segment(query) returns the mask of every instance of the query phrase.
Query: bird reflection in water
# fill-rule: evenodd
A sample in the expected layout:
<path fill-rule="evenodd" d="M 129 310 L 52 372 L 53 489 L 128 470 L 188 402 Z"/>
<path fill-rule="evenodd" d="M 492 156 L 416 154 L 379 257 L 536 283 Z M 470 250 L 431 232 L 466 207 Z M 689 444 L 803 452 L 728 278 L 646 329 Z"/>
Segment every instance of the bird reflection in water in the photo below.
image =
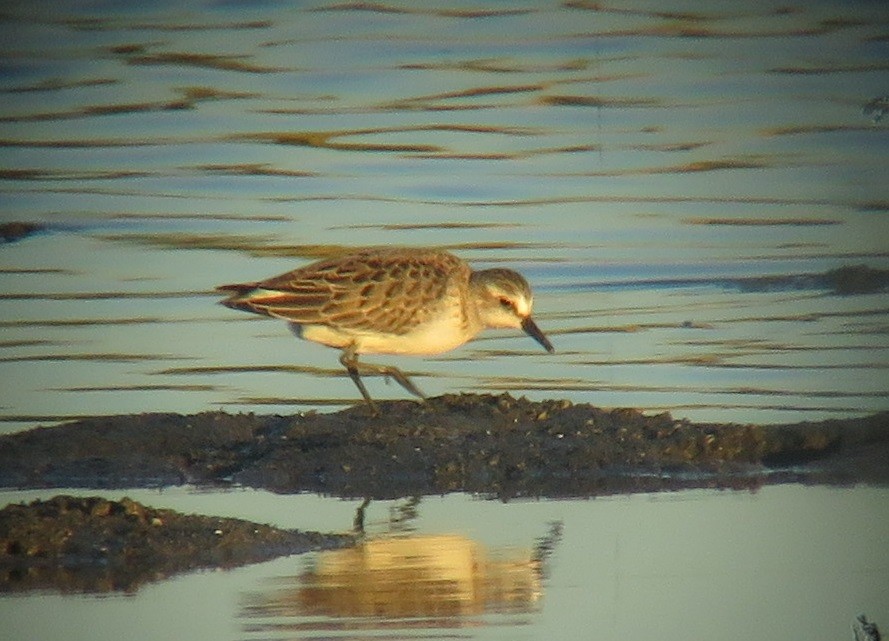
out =
<path fill-rule="evenodd" d="M 468 624 L 465 617 L 493 613 L 528 614 L 536 609 L 542 596 L 546 562 L 561 534 L 561 524 L 552 524 L 549 534 L 527 549 L 489 550 L 472 539 L 457 534 L 398 534 L 369 539 L 352 548 L 320 553 L 310 568 L 300 576 L 287 579 L 288 585 L 258 596 L 245 613 L 253 619 L 273 617 L 313 617 L 313 626 L 337 628 L 354 626 L 364 628 L 396 625 L 406 627 L 455 627 Z M 273 627 L 280 628 L 283 622 L 279 620 Z M 317 618 L 327 617 L 327 625 Z M 305 626 L 294 622 L 301 630 Z"/>

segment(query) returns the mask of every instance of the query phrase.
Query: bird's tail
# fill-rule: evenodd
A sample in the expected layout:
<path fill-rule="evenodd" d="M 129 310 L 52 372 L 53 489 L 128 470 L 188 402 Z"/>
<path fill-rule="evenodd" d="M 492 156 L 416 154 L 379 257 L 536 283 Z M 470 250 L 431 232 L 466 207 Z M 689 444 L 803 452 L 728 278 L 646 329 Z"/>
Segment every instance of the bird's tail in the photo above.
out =
<path fill-rule="evenodd" d="M 249 303 L 249 297 L 251 292 L 255 291 L 257 287 L 257 283 L 242 283 L 238 284 L 229 284 L 216 287 L 217 292 L 227 295 L 228 297 L 220 301 L 220 304 L 230 308 L 256 313 L 256 311 Z"/>

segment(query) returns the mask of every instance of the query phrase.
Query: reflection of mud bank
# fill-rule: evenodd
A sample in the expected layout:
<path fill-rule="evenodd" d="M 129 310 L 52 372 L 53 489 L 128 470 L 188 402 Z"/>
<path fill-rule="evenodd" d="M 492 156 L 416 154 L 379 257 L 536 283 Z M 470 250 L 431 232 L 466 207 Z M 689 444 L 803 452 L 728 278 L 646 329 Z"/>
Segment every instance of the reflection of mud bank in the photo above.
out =
<path fill-rule="evenodd" d="M 8 222 L 0 224 L 0 242 L 14 242 L 32 234 L 46 230 L 44 226 L 36 223 L 20 222 Z"/>
<path fill-rule="evenodd" d="M 354 541 L 353 537 L 283 530 L 236 519 L 179 514 L 172 510 L 152 509 L 132 500 L 112 501 L 100 498 L 58 497 L 25 505 L 9 505 L 0 511 L 0 592 L 50 588 L 66 591 L 132 591 L 147 581 L 155 581 L 173 574 L 199 568 L 233 567 L 265 560 L 286 554 L 341 547 Z"/>
<path fill-rule="evenodd" d="M 847 265 L 824 272 L 804 274 L 785 274 L 769 276 L 727 277 L 697 276 L 678 278 L 637 279 L 621 281 L 586 283 L 585 287 L 600 289 L 607 288 L 660 288 L 716 287 L 747 292 L 820 291 L 830 295 L 846 296 L 881 293 L 889 290 L 889 270 L 862 265 Z M 735 222 L 728 220 L 696 220 L 693 224 L 740 224 L 749 225 L 758 221 Z M 790 224 L 786 221 L 778 224 Z"/>
<path fill-rule="evenodd" d="M 770 482 L 793 481 L 836 483 L 863 482 L 882 483 L 889 480 L 889 411 L 864 418 L 784 425 L 693 424 L 664 415 L 646 416 L 636 410 L 607 410 L 561 401 L 534 402 L 498 395 L 444 395 L 423 404 L 399 400 L 381 403 L 382 418 L 373 418 L 363 405 L 334 413 L 285 416 L 231 415 L 216 411 L 189 416 L 166 414 L 102 417 L 0 437 L 0 487 L 126 487 L 233 482 L 285 492 L 312 491 L 344 496 L 384 498 L 462 491 L 507 498 L 518 496 L 575 496 L 707 486 L 748 487 Z"/>

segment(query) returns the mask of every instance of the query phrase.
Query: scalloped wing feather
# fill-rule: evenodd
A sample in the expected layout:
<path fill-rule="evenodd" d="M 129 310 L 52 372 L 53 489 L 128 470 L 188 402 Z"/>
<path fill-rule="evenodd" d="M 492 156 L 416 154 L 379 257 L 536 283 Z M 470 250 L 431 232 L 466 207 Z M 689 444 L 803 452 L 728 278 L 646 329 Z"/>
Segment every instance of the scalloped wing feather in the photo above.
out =
<path fill-rule="evenodd" d="M 296 324 L 322 324 L 349 331 L 378 331 L 386 327 L 386 333 L 403 334 L 429 319 L 454 283 L 468 283 L 470 270 L 464 262 L 446 252 L 406 250 L 373 250 L 338 259 L 324 260 L 257 283 L 227 286 L 222 290 L 234 293 L 222 303 L 230 307 L 281 318 Z"/>

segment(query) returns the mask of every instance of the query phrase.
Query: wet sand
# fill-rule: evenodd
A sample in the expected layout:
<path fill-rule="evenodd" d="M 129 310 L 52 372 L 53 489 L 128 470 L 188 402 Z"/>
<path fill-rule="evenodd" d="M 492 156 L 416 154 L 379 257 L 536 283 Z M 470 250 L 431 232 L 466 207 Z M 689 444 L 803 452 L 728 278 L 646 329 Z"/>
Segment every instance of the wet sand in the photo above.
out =
<path fill-rule="evenodd" d="M 0 437 L 0 486 L 20 488 L 138 488 L 188 484 L 210 486 L 237 484 L 284 493 L 309 492 L 374 500 L 462 491 L 504 500 L 520 497 L 583 497 L 626 492 L 649 492 L 700 487 L 753 489 L 768 483 L 884 484 L 889 482 L 889 411 L 860 418 L 776 425 L 700 424 L 630 409 L 607 410 L 563 401 L 534 402 L 503 395 L 444 395 L 422 403 L 407 401 L 380 402 L 381 416 L 373 416 L 363 404 L 335 413 L 286 416 L 210 412 L 193 415 L 156 414 L 97 417 Z M 350 536 L 299 533 L 217 518 L 184 516 L 128 502 L 58 497 L 29 506 L 9 506 L 0 513 L 0 590 L 46 587 L 87 590 L 133 589 L 145 580 L 200 567 L 237 565 L 277 555 L 348 544 Z"/>

